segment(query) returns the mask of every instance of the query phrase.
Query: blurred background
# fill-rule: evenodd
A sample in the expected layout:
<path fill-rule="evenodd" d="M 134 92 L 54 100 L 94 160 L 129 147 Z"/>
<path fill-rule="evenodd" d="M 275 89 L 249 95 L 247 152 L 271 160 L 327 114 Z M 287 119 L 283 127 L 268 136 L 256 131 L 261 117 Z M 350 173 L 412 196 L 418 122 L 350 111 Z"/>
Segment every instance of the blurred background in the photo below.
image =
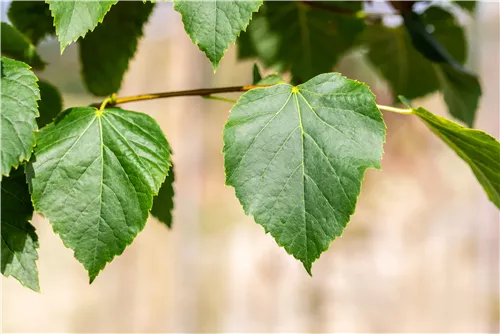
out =
<path fill-rule="evenodd" d="M 231 105 L 194 96 L 126 104 L 126 109 L 148 113 L 158 120 L 173 148 L 176 173 L 173 229 L 169 230 L 153 218 L 149 219 L 144 230 L 127 249 L 101 272 L 93 284 L 89 286 L 87 273 L 53 232 L 48 222 L 36 214 L 33 219 L 40 241 L 38 266 L 42 293 L 38 294 L 24 288 L 12 278 L 2 278 L 2 328 L 3 332 L 402 332 L 499 332 L 499 212 L 487 198 L 468 166 L 413 117 L 385 113 L 388 131 L 381 171 L 368 170 L 356 211 L 342 237 L 337 239 L 313 266 L 313 278 L 308 276 L 302 265 L 276 244 L 251 217 L 245 216 L 232 188 L 224 186 L 224 176 L 221 133 Z M 247 84 L 251 83 L 252 62 L 236 62 L 236 46 L 229 49 L 214 75 L 210 63 L 185 34 L 179 13 L 174 12 L 170 3 L 157 3 L 118 96 L 124 96 L 152 92 Z M 499 139 L 499 60 L 499 2 L 481 2 L 474 20 L 464 18 L 471 47 L 469 67 L 479 74 L 483 90 L 476 126 Z M 80 78 L 77 49 L 73 44 L 60 56 L 57 40 L 46 40 L 40 47 L 41 56 L 50 64 L 40 76 L 58 87 L 63 94 L 65 108 L 100 101 L 86 93 Z M 351 54 L 336 69 L 345 75 L 369 83 L 380 104 L 391 104 L 390 92 L 366 64 L 362 64 L 360 54 Z M 414 103 L 446 116 L 446 107 L 438 94 Z M 2 2 L 2 20 L 6 20 L 7 2 Z"/>

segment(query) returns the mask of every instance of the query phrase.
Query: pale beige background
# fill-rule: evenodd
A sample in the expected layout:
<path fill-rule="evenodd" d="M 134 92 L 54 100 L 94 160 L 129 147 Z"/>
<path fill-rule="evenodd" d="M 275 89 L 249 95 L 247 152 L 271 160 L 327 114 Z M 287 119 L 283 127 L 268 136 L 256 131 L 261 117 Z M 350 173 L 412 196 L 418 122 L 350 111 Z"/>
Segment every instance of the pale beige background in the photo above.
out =
<path fill-rule="evenodd" d="M 106 267 L 90 287 L 86 272 L 51 229 L 47 221 L 36 215 L 34 221 L 40 241 L 38 266 L 42 293 L 38 294 L 21 287 L 15 280 L 2 278 L 2 328 L 4 332 L 430 332 L 498 332 L 499 312 L 498 284 L 499 248 L 499 213 L 487 199 L 468 167 L 416 120 L 408 116 L 387 114 L 388 135 L 382 171 L 368 171 L 357 210 L 345 232 L 314 265 L 312 277 L 249 217 L 245 217 L 232 188 L 224 186 L 221 132 L 230 107 L 226 103 L 191 97 L 128 104 L 125 108 L 149 113 L 159 121 L 173 148 L 176 168 L 174 227 L 170 231 L 153 219 L 125 252 Z M 227 52 L 216 74 L 212 74 L 211 65 L 185 34 L 178 14 L 173 11 L 170 4 L 160 4 L 155 11 L 119 95 L 250 83 L 252 62 L 237 63 L 234 46 Z M 476 126 L 498 137 L 499 115 L 499 3 L 480 3 L 477 23 L 469 22 L 468 33 L 473 45 L 470 66 L 480 74 L 484 93 Z M 43 44 L 42 53 L 51 63 L 41 77 L 46 78 L 62 89 L 66 107 L 98 101 L 83 92 L 77 69 L 77 48 L 70 46 L 60 59 L 56 42 L 50 41 Z M 366 66 L 360 67 L 353 54 L 338 69 L 346 75 L 368 81 L 381 103 L 390 103 L 391 99 L 382 83 L 376 82 Z M 439 95 L 417 102 L 440 114 L 447 113 Z"/>

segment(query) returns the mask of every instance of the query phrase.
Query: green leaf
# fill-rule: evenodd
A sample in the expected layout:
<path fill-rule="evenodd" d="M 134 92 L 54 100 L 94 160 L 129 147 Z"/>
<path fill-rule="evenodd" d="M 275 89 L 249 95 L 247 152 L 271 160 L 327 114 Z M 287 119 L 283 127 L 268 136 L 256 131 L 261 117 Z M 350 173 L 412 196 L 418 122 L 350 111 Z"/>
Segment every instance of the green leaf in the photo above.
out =
<path fill-rule="evenodd" d="M 18 280 L 21 284 L 35 291 L 39 291 L 38 271 L 36 266 L 38 242 L 34 227 L 29 222 L 33 214 L 33 209 L 23 167 L 13 171 L 9 177 L 4 178 L 1 182 L 1 240 L 1 271 L 3 275 L 7 277 L 12 276 Z"/>
<path fill-rule="evenodd" d="M 453 3 L 454 3 L 471 14 L 473 14 L 476 10 L 477 5 L 477 1 L 453 1 Z"/>
<path fill-rule="evenodd" d="M 109 95 L 118 91 L 121 85 L 122 79 L 128 68 L 129 62 L 133 57 L 137 47 L 138 41 L 142 36 L 143 32 L 143 27 L 153 10 L 154 6 L 151 2 L 145 3 L 134 1 L 122 1 L 112 7 L 102 24 L 98 25 L 94 31 L 87 34 L 84 39 L 79 41 L 80 47 L 80 57 L 82 65 L 82 73 L 84 81 L 89 91 L 93 94 L 99 96 Z"/>
<path fill-rule="evenodd" d="M 62 98 L 59 92 L 56 87 L 45 81 L 42 80 L 38 82 L 41 98 L 38 104 L 39 114 L 41 115 L 37 118 L 37 122 L 39 129 L 50 123 L 59 115 L 63 107 L 62 102 Z"/>
<path fill-rule="evenodd" d="M 375 24 L 368 27 L 362 39 L 368 46 L 367 58 L 387 81 L 395 96 L 403 95 L 410 99 L 421 97 L 440 89 L 440 83 L 433 64 L 414 48 L 409 33 L 402 27 L 390 28 Z M 423 15 L 424 23 L 434 29 L 433 35 L 450 53 L 458 62 L 463 63 L 466 58 L 466 40 L 463 30 L 456 22 L 452 15 L 438 7 L 431 7 Z"/>
<path fill-rule="evenodd" d="M 2 56 L 1 59 L 1 142 L 1 175 L 8 175 L 12 167 L 16 167 L 22 162 L 30 158 L 35 142 L 35 137 L 34 133 L 37 129 L 36 118 L 38 115 L 37 100 L 41 99 L 37 83 L 37 78 L 27 65 L 22 62 L 13 60 Z"/>
<path fill-rule="evenodd" d="M 172 228 L 172 211 L 174 207 L 174 191 L 173 184 L 175 179 L 174 170 L 174 166 L 172 165 L 166 178 L 159 191 L 157 196 L 153 199 L 153 205 L 151 210 L 151 214 L 161 222 L 165 224 L 168 228 Z"/>
<path fill-rule="evenodd" d="M 5 55 L 17 60 L 22 61 L 37 69 L 42 69 L 45 65 L 36 50 L 35 46 L 20 32 L 15 28 L 5 22 L 1 22 L 1 47 L 2 55 Z"/>
<path fill-rule="evenodd" d="M 261 1 L 243 1 L 239 0 L 225 1 L 220 0 L 204 1 L 184 1 L 176 0 L 174 3 L 174 9 L 181 14 L 185 30 L 194 44 L 198 45 L 199 49 L 205 53 L 207 57 L 212 63 L 214 70 L 217 70 L 218 65 L 229 45 L 235 42 L 240 33 L 246 29 L 252 17 L 253 13 L 258 11 L 263 2 Z"/>
<path fill-rule="evenodd" d="M 88 31 L 92 31 L 103 19 L 106 14 L 117 1 L 69 1 L 48 1 L 52 15 L 54 19 L 54 24 L 59 41 L 62 53 L 67 46 L 85 35 Z"/>
<path fill-rule="evenodd" d="M 233 186 L 246 214 L 253 215 L 256 222 L 264 227 L 286 251 L 301 261 L 309 274 L 312 264 L 329 245 L 336 236 L 340 236 L 354 211 L 366 168 L 379 168 L 385 137 L 385 126 L 372 94 L 366 85 L 343 77 L 336 73 L 320 75 L 301 85 L 294 87 L 287 84 L 280 84 L 266 88 L 253 89 L 243 95 L 233 108 L 223 131 L 226 184 Z"/>
<path fill-rule="evenodd" d="M 496 206 L 500 208 L 500 143 L 489 135 L 481 131 L 472 129 L 468 129 L 442 117 L 433 114 L 427 110 L 421 107 L 419 108 L 412 108 L 413 112 L 424 122 L 431 131 L 441 139 L 461 157 L 471 168 L 477 179 L 483 187 L 489 198 Z"/>
<path fill-rule="evenodd" d="M 260 81 L 262 80 L 262 76 L 261 76 L 259 68 L 257 64 L 254 64 L 253 67 L 253 77 L 252 84 L 256 84 Z"/>
<path fill-rule="evenodd" d="M 318 74 L 330 71 L 344 53 L 355 45 L 357 36 L 364 28 L 364 21 L 353 14 L 335 13 L 327 10 L 311 7 L 299 1 L 293 2 L 270 1 L 264 4 L 258 14 L 255 15 L 247 31 L 248 36 L 241 36 L 243 38 L 239 55 L 247 57 L 256 55 L 266 67 L 272 67 L 278 71 L 290 71 L 295 82 L 303 82 Z M 341 3 L 354 12 L 362 8 L 362 3 L 357 1 Z M 324 2 L 328 6 L 335 6 L 340 3 L 331 4 Z"/>
<path fill-rule="evenodd" d="M 143 228 L 153 203 L 153 196 L 157 194 L 166 176 L 170 166 L 170 156 L 169 145 L 156 121 L 144 114 L 115 108 L 111 108 L 100 111 L 92 107 L 70 108 L 55 122 L 43 128 L 37 134 L 37 146 L 34 153 L 35 159 L 30 166 L 28 176 L 32 198 L 36 211 L 41 213 L 48 219 L 67 247 L 72 248 L 76 257 L 88 271 L 91 282 L 114 256 L 121 254 Z"/>
<path fill-rule="evenodd" d="M 36 45 L 48 35 L 55 35 L 55 29 L 53 25 L 53 19 L 50 12 L 49 5 L 43 1 L 11 1 L 8 12 L 8 18 L 17 29 L 31 40 L 32 43 Z"/>
<path fill-rule="evenodd" d="M 469 72 L 460 70 L 447 64 L 444 64 L 436 66 L 436 71 L 443 90 L 444 99 L 448 107 L 450 114 L 470 127 L 472 128 L 479 101 L 482 91 L 477 77 Z"/>
<path fill-rule="evenodd" d="M 258 85 L 272 85 L 280 83 L 285 83 L 282 77 L 276 73 L 274 73 L 267 76 L 256 83 Z"/>

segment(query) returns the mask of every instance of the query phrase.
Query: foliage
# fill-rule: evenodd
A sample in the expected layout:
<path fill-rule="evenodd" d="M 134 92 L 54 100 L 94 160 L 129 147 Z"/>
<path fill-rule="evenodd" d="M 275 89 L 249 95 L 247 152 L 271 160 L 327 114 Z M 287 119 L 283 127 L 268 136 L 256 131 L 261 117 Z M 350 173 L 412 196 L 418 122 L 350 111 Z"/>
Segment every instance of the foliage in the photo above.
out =
<path fill-rule="evenodd" d="M 150 98 L 196 95 L 233 102 L 212 94 L 237 91 L 245 92 L 234 105 L 223 131 L 226 184 L 232 186 L 245 211 L 289 253 L 302 262 L 309 275 L 313 263 L 344 230 L 354 212 L 366 168 L 380 168 L 386 127 L 381 111 L 395 112 L 419 119 L 467 163 L 493 203 L 500 208 L 500 143 L 488 134 L 472 128 L 481 92 L 480 79 L 466 67 L 467 41 L 463 28 L 448 9 L 426 3 L 422 11 L 416 11 L 414 2 L 390 2 L 394 14 L 401 17 L 401 26 L 387 26 L 379 13 L 366 12 L 364 1 L 335 2 L 193 1 L 174 0 L 173 7 L 180 15 L 187 34 L 216 70 L 229 46 L 237 41 L 239 59 L 254 59 L 275 73 L 263 77 L 257 64 L 253 69 L 253 86 L 213 88 L 122 98 L 115 97 L 156 4 L 152 2 L 82 1 L 13 1 L 8 12 L 10 23 L 2 22 L 1 40 L 2 52 L 1 64 L 2 274 L 14 277 L 31 290 L 39 291 L 36 262 L 38 242 L 34 227 L 29 222 L 34 212 L 44 215 L 65 244 L 88 271 L 90 283 L 116 255 L 120 255 L 144 227 L 149 213 L 170 228 L 174 203 L 174 176 L 169 143 L 156 121 L 146 114 L 117 108 L 118 104 Z M 36 79 L 45 64 L 36 47 L 42 40 L 57 35 L 61 52 L 73 42 L 77 42 L 82 66 L 82 78 L 89 92 L 97 96 L 112 95 L 96 106 L 63 108 L 61 94 L 52 84 Z M 346 54 L 359 51 L 387 83 L 395 97 L 402 94 L 409 109 L 378 105 L 373 94 L 365 84 L 331 72 Z M 436 92 L 442 93 L 450 115 L 468 126 L 464 127 L 423 108 L 412 108 L 409 101 Z M 466 12 L 474 16 L 475 3 L 452 2 Z M 293 84 L 286 83 L 283 77 L 290 77 Z"/>

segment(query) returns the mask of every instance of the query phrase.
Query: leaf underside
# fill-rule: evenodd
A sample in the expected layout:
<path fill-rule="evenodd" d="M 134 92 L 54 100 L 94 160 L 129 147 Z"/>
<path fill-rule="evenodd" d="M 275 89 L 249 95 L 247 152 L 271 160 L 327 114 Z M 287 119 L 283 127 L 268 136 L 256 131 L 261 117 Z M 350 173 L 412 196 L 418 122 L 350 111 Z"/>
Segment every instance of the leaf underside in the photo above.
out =
<path fill-rule="evenodd" d="M 25 63 L 13 60 L 5 57 L 1 57 L 1 175 L 8 175 L 12 167 L 16 167 L 22 162 L 30 158 L 35 141 L 35 137 L 34 132 L 37 128 L 36 118 L 38 115 L 37 100 L 41 99 L 37 83 L 37 78 Z"/>
<path fill-rule="evenodd" d="M 38 249 L 38 239 L 34 228 L 29 222 L 33 214 L 33 209 L 23 167 L 13 171 L 9 177 L 4 178 L 1 182 L 1 205 L 2 209 L 1 216 L 1 271 L 3 275 L 7 277 L 12 276 L 18 280 L 21 284 L 35 291 L 39 291 L 38 270 L 35 262 L 38 258 L 37 247 Z"/>
<path fill-rule="evenodd" d="M 233 186 L 246 213 L 254 216 L 256 222 L 264 227 L 286 251 L 301 261 L 309 274 L 313 262 L 326 250 L 333 239 L 341 234 L 354 210 L 366 168 L 379 168 L 385 137 L 385 126 L 380 113 L 374 101 L 374 96 L 365 85 L 345 78 L 336 73 L 320 75 L 297 87 L 281 84 L 266 88 L 254 89 L 244 94 L 233 108 L 223 131 L 224 146 L 223 150 L 227 184 Z"/>
<path fill-rule="evenodd" d="M 67 247 L 72 248 L 76 257 L 88 271 L 91 283 L 95 278 L 101 269 L 117 255 L 122 253 L 144 226 L 153 202 L 153 196 L 157 194 L 168 172 L 170 165 L 170 152 L 168 143 L 156 121 L 144 114 L 115 108 L 106 109 L 102 111 L 89 107 L 69 109 L 54 123 L 48 125 L 37 134 L 37 146 L 34 153 L 34 160 L 28 170 L 28 178 L 33 201 L 36 211 L 42 213 L 48 219 Z"/>

